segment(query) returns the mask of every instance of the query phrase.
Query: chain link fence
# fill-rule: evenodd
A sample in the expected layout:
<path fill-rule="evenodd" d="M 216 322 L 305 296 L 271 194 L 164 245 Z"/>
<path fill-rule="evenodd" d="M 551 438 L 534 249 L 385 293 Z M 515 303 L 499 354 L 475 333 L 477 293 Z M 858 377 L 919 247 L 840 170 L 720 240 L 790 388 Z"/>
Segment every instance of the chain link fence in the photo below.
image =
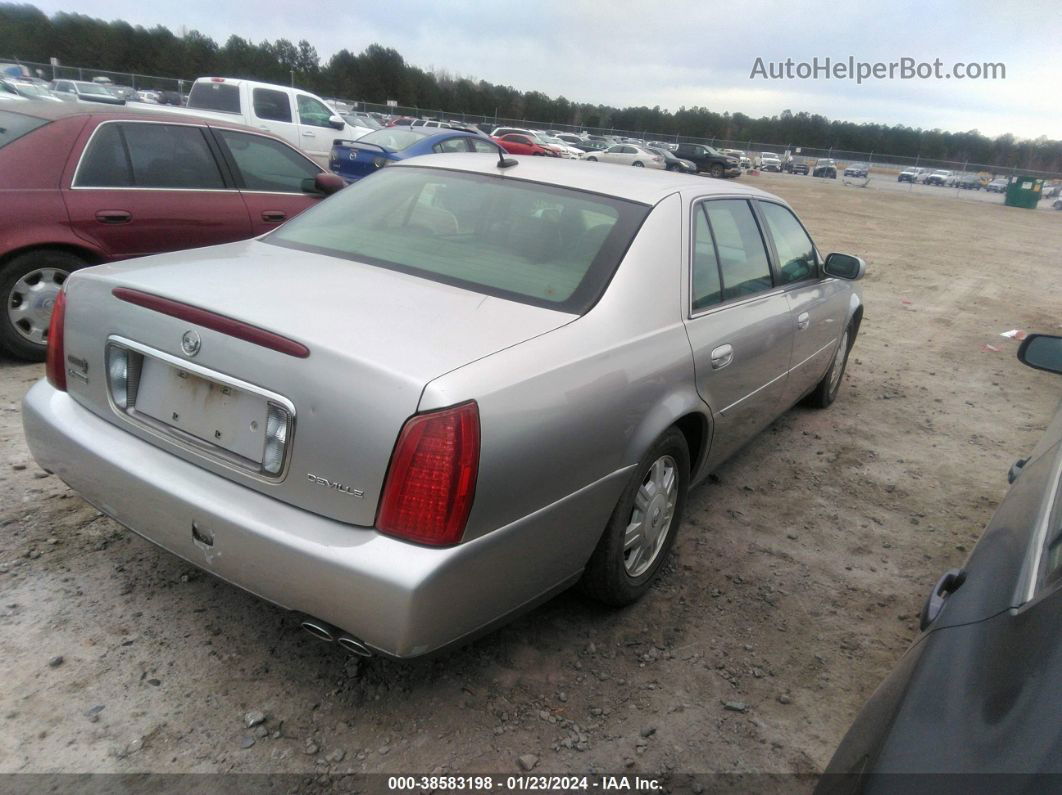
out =
<path fill-rule="evenodd" d="M 729 149 L 746 153 L 755 166 L 763 154 L 770 153 L 785 161 L 800 157 L 812 168 L 819 159 L 833 159 L 840 174 L 849 165 L 864 164 L 872 177 L 897 179 L 907 169 L 920 169 L 912 183 L 923 182 L 933 171 L 949 171 L 952 181 L 963 175 L 977 176 L 983 184 L 993 179 L 1022 174 L 1054 181 L 1062 181 L 1062 173 L 970 162 L 803 146 L 799 143 L 783 144 L 662 134 L 651 130 L 635 130 L 556 123 L 545 123 L 532 120 L 466 113 L 328 97 L 329 101 L 342 102 L 353 110 L 386 115 L 436 119 L 466 126 L 477 126 L 487 132 L 497 127 L 514 127 L 635 139 L 647 142 L 705 144 L 718 149 Z M 91 80 L 97 77 L 108 78 L 112 83 L 140 90 L 173 91 L 186 95 L 194 80 L 109 71 L 85 67 L 62 66 L 9 59 L 11 63 L 20 63 L 34 76 L 46 80 L 62 79 Z"/>

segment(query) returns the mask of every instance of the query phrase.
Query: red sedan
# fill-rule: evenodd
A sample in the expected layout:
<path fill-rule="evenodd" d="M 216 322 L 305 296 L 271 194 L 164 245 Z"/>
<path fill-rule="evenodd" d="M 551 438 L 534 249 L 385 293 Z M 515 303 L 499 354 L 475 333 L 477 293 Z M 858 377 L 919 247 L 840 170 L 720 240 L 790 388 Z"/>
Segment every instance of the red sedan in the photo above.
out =
<path fill-rule="evenodd" d="M 550 148 L 538 143 L 527 135 L 512 133 L 491 139 L 508 152 L 512 154 L 544 156 L 559 156 L 557 152 Z"/>
<path fill-rule="evenodd" d="M 52 306 L 68 274 L 83 266 L 143 255 L 235 241 L 265 233 L 343 185 L 342 179 L 326 172 L 300 152 L 279 139 L 245 127 L 162 112 L 30 102 L 0 110 L 0 310 L 0 349 L 27 360 L 43 360 Z"/>

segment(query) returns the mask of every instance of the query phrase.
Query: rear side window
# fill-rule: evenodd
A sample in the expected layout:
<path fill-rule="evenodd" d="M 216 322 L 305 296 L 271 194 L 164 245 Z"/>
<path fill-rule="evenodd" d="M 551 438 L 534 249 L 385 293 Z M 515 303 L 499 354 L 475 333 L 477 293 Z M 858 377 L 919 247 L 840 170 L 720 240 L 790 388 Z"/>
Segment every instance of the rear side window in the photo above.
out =
<path fill-rule="evenodd" d="M 465 137 L 456 137 L 454 138 L 446 139 L 434 145 L 433 150 L 438 153 L 443 153 L 468 152 L 468 148 Z"/>
<path fill-rule="evenodd" d="M 810 238 L 792 212 L 783 206 L 768 202 L 760 202 L 760 206 L 779 258 L 780 284 L 786 284 L 812 278 L 817 275 L 817 266 L 814 246 Z"/>
<path fill-rule="evenodd" d="M 203 127 L 144 123 L 108 123 L 100 126 L 94 135 L 79 167 L 73 183 L 77 187 L 113 188 L 128 187 L 171 189 L 218 190 L 226 188 L 215 158 L 206 141 Z"/>
<path fill-rule="evenodd" d="M 123 123 L 119 125 L 124 136 L 133 171 L 133 179 L 137 187 L 196 189 L 224 189 L 225 185 L 216 160 L 207 143 L 204 129 L 200 127 L 143 123 Z"/>
<path fill-rule="evenodd" d="M 232 84 L 208 82 L 196 82 L 190 92 L 187 106 L 191 108 L 233 113 L 240 113 L 240 100 L 238 87 Z"/>
<path fill-rule="evenodd" d="M 771 288 L 772 282 L 766 249 L 751 208 L 746 200 L 714 200 L 703 203 L 716 248 L 723 284 L 723 300 L 741 298 Z"/>
<path fill-rule="evenodd" d="M 240 173 L 244 189 L 252 191 L 302 193 L 303 180 L 315 177 L 319 171 L 311 162 L 281 142 L 262 136 L 222 129 L 217 129 L 219 134 L 230 152 Z"/>
<path fill-rule="evenodd" d="M 289 96 L 283 92 L 270 89 L 255 88 L 252 95 L 255 114 L 259 119 L 284 122 L 292 122 L 292 117 Z"/>
<path fill-rule="evenodd" d="M 479 138 L 470 138 L 471 147 L 474 152 L 488 153 L 497 155 L 500 147 L 486 140 Z"/>
<path fill-rule="evenodd" d="M 319 101 L 306 95 L 297 95 L 299 119 L 302 124 L 320 127 L 328 127 L 331 118 L 335 113 Z"/>
<path fill-rule="evenodd" d="M 0 111 L 0 148 L 5 146 L 32 131 L 48 123 L 46 120 L 22 114 L 5 111 Z"/>
<path fill-rule="evenodd" d="M 130 187 L 134 186 L 129 160 L 118 124 L 106 124 L 99 127 L 94 134 L 79 166 L 74 181 L 75 187 L 95 187 L 99 188 L 118 187 Z"/>
<path fill-rule="evenodd" d="M 300 215 L 266 238 L 272 244 L 330 255 L 414 275 L 485 294 L 582 315 L 601 295 L 649 208 L 641 204 L 504 177 L 417 167 L 385 168 Z"/>
<path fill-rule="evenodd" d="M 718 261 L 703 204 L 695 210 L 694 223 L 694 234 L 691 279 L 692 309 L 697 311 L 719 303 L 722 295 L 722 285 Z"/>

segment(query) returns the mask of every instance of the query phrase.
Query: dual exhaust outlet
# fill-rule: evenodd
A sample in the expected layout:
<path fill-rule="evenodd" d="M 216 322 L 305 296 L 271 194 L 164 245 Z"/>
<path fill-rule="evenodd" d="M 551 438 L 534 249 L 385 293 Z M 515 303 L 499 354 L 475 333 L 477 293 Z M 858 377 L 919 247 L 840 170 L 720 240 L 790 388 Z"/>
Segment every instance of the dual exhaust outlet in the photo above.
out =
<path fill-rule="evenodd" d="M 372 656 L 372 651 L 361 641 L 349 634 L 323 621 L 312 618 L 306 618 L 301 621 L 302 628 L 317 639 L 330 643 L 335 643 L 353 655 L 366 658 Z"/>

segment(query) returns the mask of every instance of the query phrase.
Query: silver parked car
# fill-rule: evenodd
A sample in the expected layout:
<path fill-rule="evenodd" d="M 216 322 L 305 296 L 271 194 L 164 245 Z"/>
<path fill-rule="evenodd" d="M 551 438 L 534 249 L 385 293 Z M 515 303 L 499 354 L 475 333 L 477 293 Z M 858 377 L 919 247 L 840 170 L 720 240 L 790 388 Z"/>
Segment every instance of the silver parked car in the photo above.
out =
<path fill-rule="evenodd" d="M 602 151 L 595 152 L 586 156 L 586 160 L 592 162 L 599 160 L 603 162 L 616 164 L 620 165 L 661 169 L 666 169 L 665 161 L 663 157 L 637 145 L 627 143 L 614 145 Z"/>
<path fill-rule="evenodd" d="M 205 570 L 304 616 L 305 628 L 358 652 L 411 658 L 470 637 L 582 580 L 585 590 L 608 604 L 625 605 L 645 594 L 666 558 L 681 521 L 686 492 L 767 424 L 802 398 L 822 408 L 833 402 L 864 312 L 857 284 L 866 267 L 858 258 L 834 253 L 823 259 L 786 203 L 760 190 L 662 171 L 639 172 L 543 158 L 464 155 L 431 155 L 384 168 L 259 239 L 92 267 L 70 275 L 56 304 L 49 336 L 48 378 L 31 388 L 22 405 L 26 438 L 38 462 L 120 523 Z"/>

